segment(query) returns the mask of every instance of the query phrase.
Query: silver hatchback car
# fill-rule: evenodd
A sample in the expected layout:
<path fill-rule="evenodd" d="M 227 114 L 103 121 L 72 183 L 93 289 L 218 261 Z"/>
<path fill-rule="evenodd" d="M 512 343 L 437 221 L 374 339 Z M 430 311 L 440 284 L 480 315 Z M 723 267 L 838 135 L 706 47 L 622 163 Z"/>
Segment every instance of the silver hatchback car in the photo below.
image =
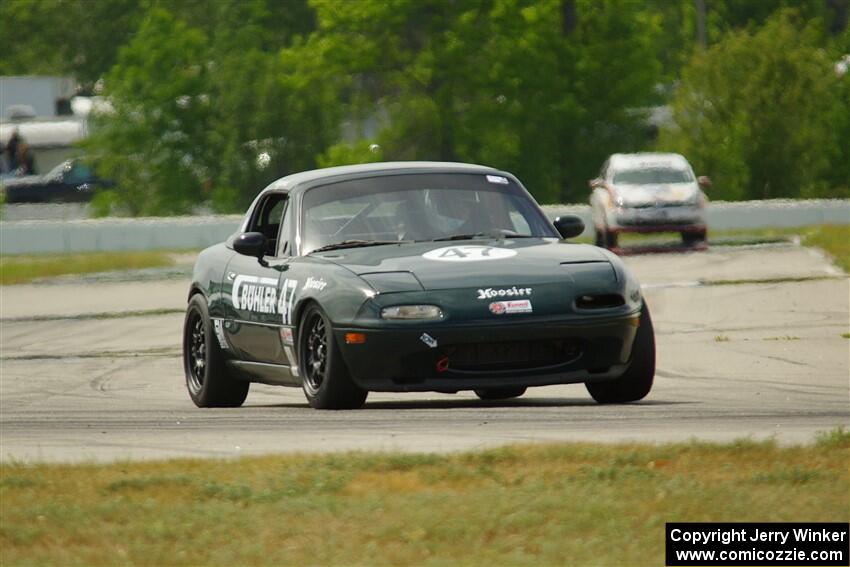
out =
<path fill-rule="evenodd" d="M 670 232 L 680 232 L 684 244 L 690 246 L 704 245 L 706 238 L 706 224 L 705 207 L 707 200 L 704 192 L 711 184 L 707 177 L 696 178 L 688 161 L 681 154 L 667 153 L 636 153 L 632 154 L 613 154 L 603 164 L 599 177 L 590 181 L 592 192 L 590 201 L 597 246 L 609 248 L 617 247 L 619 234 L 625 232 L 649 233 Z"/>

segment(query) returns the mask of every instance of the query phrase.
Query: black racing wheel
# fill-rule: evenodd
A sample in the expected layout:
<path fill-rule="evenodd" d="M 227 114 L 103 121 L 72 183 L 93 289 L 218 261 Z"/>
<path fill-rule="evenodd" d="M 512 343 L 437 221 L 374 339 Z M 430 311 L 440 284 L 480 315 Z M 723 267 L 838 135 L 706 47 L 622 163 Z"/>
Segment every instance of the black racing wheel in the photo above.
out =
<path fill-rule="evenodd" d="M 215 341 L 206 300 L 200 293 L 190 298 L 184 322 L 183 341 L 183 357 L 185 376 L 188 392 L 193 402 L 199 407 L 237 407 L 242 405 L 248 394 L 250 383 L 236 378 L 227 370 L 220 347 Z"/>
<path fill-rule="evenodd" d="M 318 409 L 356 409 L 363 405 L 369 392 L 361 388 L 352 381 L 332 332 L 328 318 L 318 304 L 311 304 L 306 309 L 300 321 L 298 333 L 298 354 L 299 366 L 302 377 L 302 388 L 311 407 Z"/>

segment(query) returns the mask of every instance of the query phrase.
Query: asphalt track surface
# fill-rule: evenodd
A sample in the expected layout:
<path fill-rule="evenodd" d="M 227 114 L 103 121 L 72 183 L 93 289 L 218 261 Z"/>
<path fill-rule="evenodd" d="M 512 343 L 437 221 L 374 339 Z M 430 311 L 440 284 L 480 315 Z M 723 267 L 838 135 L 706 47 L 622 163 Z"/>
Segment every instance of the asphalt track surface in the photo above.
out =
<path fill-rule="evenodd" d="M 187 287 L 185 276 L 171 274 L 169 280 L 131 276 L 0 287 L 0 459 L 7 461 L 105 461 L 177 457 L 224 458 L 249 454 L 354 450 L 457 451 L 503 444 L 568 440 L 594 442 L 758 439 L 773 438 L 784 444 L 811 442 L 817 432 L 850 425 L 850 340 L 841 336 L 850 330 L 850 281 L 818 252 L 792 245 L 729 247 L 698 252 L 631 255 L 625 259 L 641 280 L 655 320 L 658 348 L 657 382 L 649 398 L 639 403 L 616 406 L 596 405 L 581 384 L 532 389 L 520 399 L 497 403 L 480 401 L 472 394 L 371 394 L 363 410 L 340 412 L 310 410 L 300 389 L 254 385 L 242 409 L 196 409 L 185 393 L 179 347 Z M 127 311 L 133 315 L 105 318 L 98 314 Z"/>

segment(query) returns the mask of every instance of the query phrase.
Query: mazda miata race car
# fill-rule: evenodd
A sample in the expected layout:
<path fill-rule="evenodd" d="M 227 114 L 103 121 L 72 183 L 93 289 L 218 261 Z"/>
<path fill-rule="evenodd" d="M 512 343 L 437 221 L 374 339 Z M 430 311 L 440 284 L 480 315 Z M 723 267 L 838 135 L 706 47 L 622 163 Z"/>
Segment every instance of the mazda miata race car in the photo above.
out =
<path fill-rule="evenodd" d="M 362 407 L 369 391 L 474 391 L 481 399 L 505 399 L 522 395 L 527 387 L 584 382 L 592 397 L 600 403 L 625 403 L 646 397 L 653 385 L 655 350 L 652 323 L 637 280 L 629 274 L 618 257 L 602 248 L 565 242 L 583 232 L 581 218 L 568 216 L 550 222 L 516 176 L 488 167 L 458 163 L 400 162 L 337 167 L 299 173 L 278 179 L 259 193 L 234 236 L 201 252 L 195 265 L 184 326 L 183 354 L 186 382 L 191 399 L 200 407 L 241 406 L 252 382 L 301 387 L 311 407 L 325 409 Z"/>

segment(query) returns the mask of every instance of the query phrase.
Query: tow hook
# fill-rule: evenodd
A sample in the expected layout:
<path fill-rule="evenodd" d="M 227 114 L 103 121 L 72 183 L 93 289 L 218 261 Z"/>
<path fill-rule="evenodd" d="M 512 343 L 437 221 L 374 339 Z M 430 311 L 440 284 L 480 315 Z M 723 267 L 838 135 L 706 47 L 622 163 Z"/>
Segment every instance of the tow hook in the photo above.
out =
<path fill-rule="evenodd" d="M 443 356 L 437 361 L 436 365 L 436 369 L 438 373 L 443 373 L 447 371 L 449 367 L 449 356 Z"/>

